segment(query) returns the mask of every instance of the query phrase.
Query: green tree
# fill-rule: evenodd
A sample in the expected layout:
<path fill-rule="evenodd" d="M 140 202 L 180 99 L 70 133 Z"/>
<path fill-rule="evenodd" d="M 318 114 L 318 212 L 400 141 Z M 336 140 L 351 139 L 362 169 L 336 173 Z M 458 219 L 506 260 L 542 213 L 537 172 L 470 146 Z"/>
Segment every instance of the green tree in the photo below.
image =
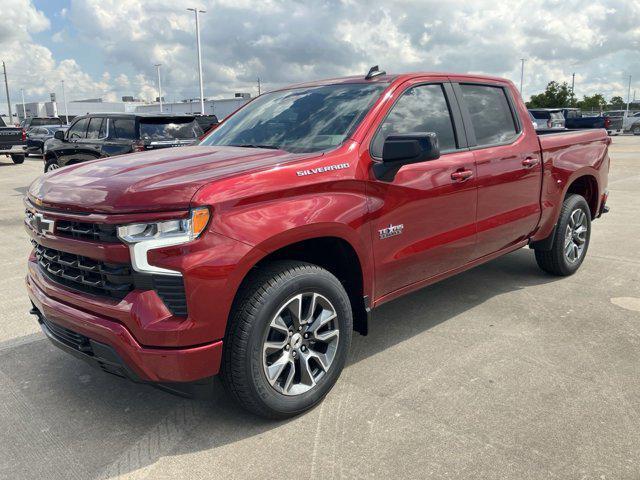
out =
<path fill-rule="evenodd" d="M 578 102 L 578 106 L 583 110 L 591 110 L 589 111 L 602 110 L 606 105 L 606 100 L 602 94 L 597 93 L 591 96 L 583 96 L 583 99 Z"/>
<path fill-rule="evenodd" d="M 571 89 L 566 82 L 560 83 L 551 80 L 543 93 L 531 96 L 530 101 L 526 103 L 528 108 L 557 108 L 561 107 L 574 106 L 575 102 Z"/>
<path fill-rule="evenodd" d="M 610 101 L 609 104 L 612 108 L 620 109 L 624 107 L 625 105 L 624 99 L 620 96 L 613 96 Z"/>

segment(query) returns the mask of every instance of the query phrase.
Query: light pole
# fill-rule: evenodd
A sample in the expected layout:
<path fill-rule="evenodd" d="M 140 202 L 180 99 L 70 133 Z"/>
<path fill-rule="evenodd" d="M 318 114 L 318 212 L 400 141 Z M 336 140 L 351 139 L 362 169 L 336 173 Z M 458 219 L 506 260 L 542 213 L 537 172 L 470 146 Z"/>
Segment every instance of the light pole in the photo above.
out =
<path fill-rule="evenodd" d="M 157 64 L 153 65 L 155 66 L 157 70 L 158 90 L 160 113 L 164 112 L 163 111 L 162 89 L 161 82 L 160 68 L 161 64 Z"/>
<path fill-rule="evenodd" d="M 522 58 L 521 61 L 521 71 L 520 88 L 520 92 L 522 97 L 524 98 L 523 93 L 523 82 L 524 70 L 525 58 Z"/>
<path fill-rule="evenodd" d="M 197 52 L 198 58 L 199 85 L 200 91 L 200 106 L 201 114 L 204 115 L 205 114 L 204 107 L 203 79 L 202 69 L 201 48 L 200 38 L 199 17 L 199 13 L 206 13 L 206 10 L 199 10 L 196 8 L 188 8 L 187 11 L 193 11 L 195 15 L 196 33 Z"/>
<path fill-rule="evenodd" d="M 627 117 L 628 115 L 630 105 L 631 87 L 631 83 L 632 77 L 633 76 L 629 75 L 628 89 L 627 102 L 627 109 L 626 107 Z"/>
<path fill-rule="evenodd" d="M 5 86 L 7 102 L 7 105 L 9 117 L 9 121 L 12 125 L 13 123 L 11 107 L 11 101 L 10 99 L 8 83 L 6 70 L 6 66 L 4 61 L 2 61 L 3 70 L 4 76 Z"/>
<path fill-rule="evenodd" d="M 63 99 L 65 110 L 65 124 L 67 125 L 69 124 L 68 119 L 68 109 L 67 104 L 65 91 L 64 84 L 64 80 L 61 80 L 62 91 Z"/>
<path fill-rule="evenodd" d="M 20 90 L 21 94 L 23 110 L 23 120 L 27 119 L 26 118 L 26 109 L 24 95 L 24 90 L 22 87 Z"/>

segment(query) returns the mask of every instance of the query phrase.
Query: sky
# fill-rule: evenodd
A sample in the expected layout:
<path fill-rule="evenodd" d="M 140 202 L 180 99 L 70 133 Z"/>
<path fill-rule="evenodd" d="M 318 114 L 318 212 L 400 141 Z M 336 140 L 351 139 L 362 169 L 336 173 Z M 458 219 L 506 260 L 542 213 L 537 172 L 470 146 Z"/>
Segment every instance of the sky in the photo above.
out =
<path fill-rule="evenodd" d="M 198 97 L 197 64 L 194 15 L 185 8 L 196 5 L 207 12 L 200 15 L 205 97 L 226 98 L 237 92 L 257 93 L 257 78 L 261 79 L 263 91 L 292 83 L 336 76 L 364 74 L 375 63 L 388 72 L 441 71 L 483 73 L 507 77 L 519 85 L 521 58 L 525 58 L 523 94 L 526 98 L 541 91 L 550 80 L 570 82 L 575 72 L 575 93 L 580 97 L 600 91 L 607 98 L 617 94 L 626 99 L 629 74 L 640 99 L 640 0 L 510 0 L 413 0 L 193 0 L 187 3 L 173 0 L 0 0 L 3 24 L 0 34 L 0 59 L 6 61 L 12 104 L 18 103 L 23 88 L 26 101 L 47 101 L 51 91 L 60 96 L 63 79 L 68 100 L 100 97 L 106 100 L 119 100 L 124 94 L 150 100 L 157 96 L 155 63 L 161 63 L 163 94 L 167 101 Z"/>

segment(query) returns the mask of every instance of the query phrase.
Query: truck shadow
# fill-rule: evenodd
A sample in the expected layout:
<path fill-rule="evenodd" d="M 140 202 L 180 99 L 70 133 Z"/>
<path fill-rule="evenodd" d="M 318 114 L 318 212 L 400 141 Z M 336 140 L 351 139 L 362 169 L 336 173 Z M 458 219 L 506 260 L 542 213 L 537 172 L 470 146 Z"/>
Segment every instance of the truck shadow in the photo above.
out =
<path fill-rule="evenodd" d="M 73 470 L 78 478 L 113 478 L 154 464 L 162 457 L 213 449 L 259 435 L 288 423 L 262 420 L 247 413 L 233 403 L 217 382 L 208 400 L 187 400 L 141 384 L 137 385 L 102 373 L 59 351 L 43 338 L 34 341 L 5 347 L 0 343 L 0 399 L 5 408 L 0 410 L 0 417 L 5 433 L 0 438 L 0 447 L 14 472 L 22 471 L 21 478 L 65 478 L 68 471 Z M 530 251 L 524 249 L 380 307 L 376 314 L 367 337 L 354 336 L 354 347 L 347 369 L 375 354 L 426 331 L 497 295 L 556 280 L 538 271 Z"/>

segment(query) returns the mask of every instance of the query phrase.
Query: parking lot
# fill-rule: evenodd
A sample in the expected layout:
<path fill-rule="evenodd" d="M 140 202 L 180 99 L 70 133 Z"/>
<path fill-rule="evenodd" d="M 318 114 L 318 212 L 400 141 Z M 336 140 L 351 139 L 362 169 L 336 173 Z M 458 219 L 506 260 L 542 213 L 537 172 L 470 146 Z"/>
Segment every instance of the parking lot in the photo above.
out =
<path fill-rule="evenodd" d="M 609 187 L 611 212 L 595 222 L 588 255 L 578 274 L 567 278 L 550 277 L 537 269 L 532 251 L 526 248 L 386 305 L 377 311 L 368 337 L 355 336 L 350 359 L 338 383 L 323 403 L 307 414 L 285 422 L 272 422 L 254 417 L 234 405 L 216 384 L 209 400 L 190 400 L 104 374 L 50 345 L 31 316 L 23 282 L 29 246 L 23 227 L 22 197 L 31 181 L 42 173 L 42 159 L 29 157 L 22 166 L 0 158 L 0 239 L 2 243 L 0 293 L 0 478 L 191 478 L 457 478 L 484 479 L 597 478 L 628 479 L 640 477 L 640 262 L 638 254 L 640 195 L 640 137 L 626 136 L 613 138 Z"/>

